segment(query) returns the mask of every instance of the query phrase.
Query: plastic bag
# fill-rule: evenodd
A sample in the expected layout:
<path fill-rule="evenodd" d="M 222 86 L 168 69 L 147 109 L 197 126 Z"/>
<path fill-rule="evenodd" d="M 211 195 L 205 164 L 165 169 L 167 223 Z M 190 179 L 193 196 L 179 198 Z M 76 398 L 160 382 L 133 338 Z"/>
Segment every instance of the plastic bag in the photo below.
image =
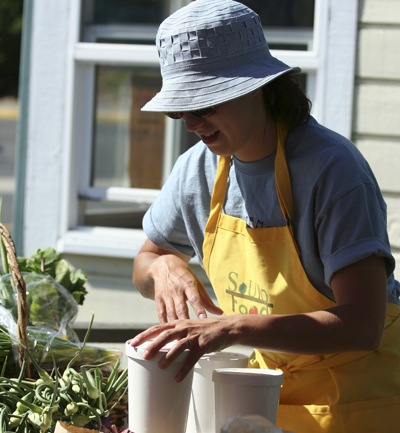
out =
<path fill-rule="evenodd" d="M 27 291 L 28 321 L 27 330 L 30 354 L 46 369 L 50 371 L 55 364 L 60 369 L 65 368 L 72 358 L 80 351 L 80 355 L 76 359 L 76 364 L 105 364 L 103 370 L 111 369 L 122 354 L 120 350 L 100 348 L 86 344 L 84 347 L 72 327 L 77 315 L 79 307 L 72 294 L 59 284 L 51 276 L 22 272 Z M 10 273 L 0 277 L 0 307 L 1 319 L 0 323 L 6 331 L 10 340 L 14 346 L 14 362 L 16 363 L 17 353 L 15 349 L 18 343 L 16 334 L 17 330 L 18 314 L 17 295 Z M 0 352 L 0 363 L 3 357 Z"/>
<path fill-rule="evenodd" d="M 72 325 L 78 313 L 78 305 L 71 293 L 58 283 L 50 276 L 23 272 L 22 275 L 25 282 L 27 291 L 28 319 L 28 327 L 41 328 L 54 331 L 60 338 L 64 338 L 74 342 L 80 342 L 74 330 L 72 329 Z M 10 274 L 6 274 L 0 278 L 0 304 L 10 312 L 16 323 L 18 319 L 17 304 L 17 294 Z"/>
<path fill-rule="evenodd" d="M 7 309 L 0 303 L 0 327 L 2 327 L 7 330 L 8 330 L 11 335 L 16 335 L 17 329 L 17 324 L 14 319 L 10 311 Z"/>
<path fill-rule="evenodd" d="M 2 306 L 0 304 L 0 372 L 4 369 L 7 373 L 11 374 L 16 374 L 17 371 L 15 362 L 14 360 L 18 358 L 17 347 L 13 343 L 13 341 L 10 336 L 10 331 L 14 336 L 16 333 L 17 326 L 10 312 Z"/>

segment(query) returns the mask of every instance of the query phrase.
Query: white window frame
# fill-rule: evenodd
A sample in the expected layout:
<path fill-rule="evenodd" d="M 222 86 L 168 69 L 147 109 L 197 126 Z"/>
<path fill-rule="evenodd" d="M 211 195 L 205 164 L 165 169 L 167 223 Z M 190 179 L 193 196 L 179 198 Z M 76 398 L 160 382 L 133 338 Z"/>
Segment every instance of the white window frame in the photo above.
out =
<path fill-rule="evenodd" d="M 155 47 L 151 45 L 120 45 L 79 42 L 80 18 L 81 1 L 77 0 L 69 0 L 72 14 L 69 45 L 70 64 L 67 73 L 65 121 L 66 129 L 63 158 L 63 165 L 70 168 L 63 174 L 60 218 L 59 223 L 57 249 L 61 252 L 66 253 L 127 258 L 135 257 L 145 237 L 141 229 L 124 229 L 81 226 L 79 222 L 78 195 L 96 199 L 113 200 L 150 204 L 158 194 L 158 190 L 119 188 L 112 187 L 104 189 L 90 187 L 88 167 L 90 166 L 91 120 L 93 116 L 93 84 L 96 65 L 135 66 L 158 66 L 158 58 Z M 311 90 L 310 96 L 313 101 L 312 114 L 322 123 L 350 138 L 351 132 L 357 13 L 357 0 L 316 0 L 316 15 L 312 48 L 310 51 L 272 51 L 274 55 L 290 65 L 299 66 L 308 74 L 307 88 Z M 167 120 L 166 126 L 166 146 L 172 146 L 172 137 L 178 133 L 177 122 Z M 173 165 L 174 156 L 164 162 L 164 171 L 168 172 Z M 178 8 L 184 0 L 176 0 L 174 7 Z M 76 176 L 76 173 L 86 173 L 86 176 Z"/>

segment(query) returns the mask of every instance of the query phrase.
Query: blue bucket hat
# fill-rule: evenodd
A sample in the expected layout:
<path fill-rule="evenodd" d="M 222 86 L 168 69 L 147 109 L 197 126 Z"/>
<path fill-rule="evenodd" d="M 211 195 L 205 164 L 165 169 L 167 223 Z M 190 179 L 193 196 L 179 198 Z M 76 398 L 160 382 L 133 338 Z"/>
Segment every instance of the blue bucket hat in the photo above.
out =
<path fill-rule="evenodd" d="M 259 16 L 252 10 L 241 3 L 231 0 L 196 0 L 171 15 L 160 25 L 156 38 L 156 46 L 158 51 L 163 82 L 161 90 L 141 109 L 145 111 L 165 112 L 198 110 L 223 103 L 249 93 L 282 75 L 291 72 L 300 72 L 299 68 L 290 67 L 270 54 Z"/>

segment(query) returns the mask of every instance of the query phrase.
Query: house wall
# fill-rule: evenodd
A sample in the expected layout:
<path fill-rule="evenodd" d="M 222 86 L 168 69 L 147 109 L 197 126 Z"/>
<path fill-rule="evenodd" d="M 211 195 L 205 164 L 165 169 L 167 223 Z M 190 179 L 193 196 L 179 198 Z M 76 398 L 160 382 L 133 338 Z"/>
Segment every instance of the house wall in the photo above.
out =
<path fill-rule="evenodd" d="M 400 2 L 396 0 L 359 0 L 358 40 L 356 64 L 355 90 L 353 120 L 353 140 L 369 162 L 374 171 L 384 195 L 388 208 L 388 230 L 393 252 L 399 268 L 395 272 L 396 277 L 400 279 L 400 57 L 398 49 L 398 42 L 400 38 Z"/>

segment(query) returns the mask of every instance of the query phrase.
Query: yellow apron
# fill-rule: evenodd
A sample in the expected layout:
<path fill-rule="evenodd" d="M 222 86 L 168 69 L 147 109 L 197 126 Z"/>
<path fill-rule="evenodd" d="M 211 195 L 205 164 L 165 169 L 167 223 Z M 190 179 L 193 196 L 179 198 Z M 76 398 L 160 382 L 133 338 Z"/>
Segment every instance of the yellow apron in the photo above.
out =
<path fill-rule="evenodd" d="M 388 303 L 385 331 L 379 348 L 371 352 L 351 352 L 327 355 L 297 355 L 255 350 L 248 366 L 255 368 L 273 368 L 283 370 L 285 379 L 281 391 L 277 422 L 278 427 L 298 433 L 400 433 L 400 306 Z M 292 197 L 290 181 L 284 153 L 283 132 L 278 128 L 278 141 L 275 163 L 276 190 L 283 214 L 288 222 L 288 226 L 267 228 L 248 228 L 244 220 L 224 214 L 222 208 L 226 194 L 227 181 L 231 162 L 230 157 L 220 157 L 211 202 L 211 211 L 206 227 L 203 248 L 204 266 L 219 303 L 225 314 L 282 314 L 303 313 L 330 308 L 336 304 L 315 289 L 309 281 L 302 266 L 290 225 L 290 216 L 292 212 Z"/>

